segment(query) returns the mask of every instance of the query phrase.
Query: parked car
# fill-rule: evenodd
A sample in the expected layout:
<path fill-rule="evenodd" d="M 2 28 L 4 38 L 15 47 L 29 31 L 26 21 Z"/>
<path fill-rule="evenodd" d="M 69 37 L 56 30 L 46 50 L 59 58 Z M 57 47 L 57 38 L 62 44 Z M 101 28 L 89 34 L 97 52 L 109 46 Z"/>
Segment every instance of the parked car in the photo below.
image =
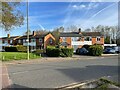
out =
<path fill-rule="evenodd" d="M 116 46 L 115 46 L 111 48 L 115 49 L 116 53 L 120 53 L 120 47 Z"/>
<path fill-rule="evenodd" d="M 103 53 L 110 54 L 115 54 L 116 53 L 115 49 L 111 48 L 108 48 L 104 49 Z"/>
<path fill-rule="evenodd" d="M 88 50 L 87 50 L 84 48 L 78 48 L 76 51 L 77 54 L 83 55 L 87 55 L 88 54 Z"/>

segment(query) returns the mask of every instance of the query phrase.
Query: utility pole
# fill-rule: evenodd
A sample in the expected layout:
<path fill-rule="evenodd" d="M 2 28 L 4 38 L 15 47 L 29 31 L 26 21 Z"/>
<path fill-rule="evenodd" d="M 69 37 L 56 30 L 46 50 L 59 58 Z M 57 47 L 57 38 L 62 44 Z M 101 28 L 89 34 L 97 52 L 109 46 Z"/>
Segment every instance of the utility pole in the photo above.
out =
<path fill-rule="evenodd" d="M 29 13 L 29 9 L 28 0 L 27 1 L 27 58 L 29 61 L 29 23 L 28 19 Z"/>

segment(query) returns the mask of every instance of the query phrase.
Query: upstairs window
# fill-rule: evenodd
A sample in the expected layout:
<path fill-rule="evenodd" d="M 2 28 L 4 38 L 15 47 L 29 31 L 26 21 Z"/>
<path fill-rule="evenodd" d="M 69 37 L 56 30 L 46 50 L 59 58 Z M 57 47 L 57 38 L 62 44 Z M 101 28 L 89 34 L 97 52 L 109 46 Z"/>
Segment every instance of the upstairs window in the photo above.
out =
<path fill-rule="evenodd" d="M 98 40 L 96 41 L 100 41 L 100 37 L 95 38 Z"/>
<path fill-rule="evenodd" d="M 61 38 L 63 39 L 63 42 L 66 42 L 66 37 Z"/>
<path fill-rule="evenodd" d="M 31 39 L 31 42 L 36 42 L 36 39 Z"/>
<path fill-rule="evenodd" d="M 10 40 L 11 45 L 13 41 L 14 40 Z"/>
<path fill-rule="evenodd" d="M 21 40 L 18 40 L 18 43 L 21 43 Z"/>
<path fill-rule="evenodd" d="M 72 41 L 77 41 L 81 38 L 78 37 L 72 37 Z"/>
<path fill-rule="evenodd" d="M 26 43 L 26 39 L 23 39 L 23 43 Z"/>
<path fill-rule="evenodd" d="M 53 40 L 51 39 L 49 41 L 51 45 L 53 42 Z"/>
<path fill-rule="evenodd" d="M 90 37 L 85 37 L 84 40 L 87 41 L 91 41 L 93 39 Z"/>
<path fill-rule="evenodd" d="M 41 39 L 40 37 L 39 42 L 43 42 L 42 37 Z"/>

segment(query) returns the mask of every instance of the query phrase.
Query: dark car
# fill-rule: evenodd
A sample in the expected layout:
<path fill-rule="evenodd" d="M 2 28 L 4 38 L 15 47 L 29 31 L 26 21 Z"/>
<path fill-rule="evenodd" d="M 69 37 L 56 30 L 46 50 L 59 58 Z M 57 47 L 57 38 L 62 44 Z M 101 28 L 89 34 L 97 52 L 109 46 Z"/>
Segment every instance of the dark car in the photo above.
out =
<path fill-rule="evenodd" d="M 111 48 L 115 49 L 116 53 L 120 53 L 120 47 L 116 46 L 115 46 Z"/>
<path fill-rule="evenodd" d="M 109 54 L 113 54 L 116 53 L 116 50 L 112 48 L 108 48 L 104 49 L 103 53 Z"/>
<path fill-rule="evenodd" d="M 83 55 L 87 55 L 88 54 L 88 50 L 87 50 L 84 48 L 78 48 L 76 51 L 77 54 Z"/>

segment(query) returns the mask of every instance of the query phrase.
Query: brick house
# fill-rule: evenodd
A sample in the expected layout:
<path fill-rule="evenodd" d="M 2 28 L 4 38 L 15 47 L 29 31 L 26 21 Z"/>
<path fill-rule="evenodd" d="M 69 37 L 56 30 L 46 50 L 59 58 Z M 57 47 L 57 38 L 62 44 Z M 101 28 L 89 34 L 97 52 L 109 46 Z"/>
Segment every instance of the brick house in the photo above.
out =
<path fill-rule="evenodd" d="M 80 32 L 66 32 L 60 33 L 60 37 L 59 40 L 61 44 L 61 46 L 70 47 L 70 48 L 74 48 L 74 51 L 78 48 L 82 47 L 84 45 L 90 45 L 99 44 L 104 46 L 104 36 L 99 32 L 81 32 L 81 30 L 78 31 Z"/>
<path fill-rule="evenodd" d="M 2 45 L 1 44 L 3 51 L 5 47 L 6 46 L 12 46 L 17 45 L 17 39 L 21 37 L 19 36 L 10 36 L 10 34 L 8 34 L 7 37 L 4 37 L 0 38 L 0 41 Z"/>
<path fill-rule="evenodd" d="M 40 49 L 44 49 L 48 46 L 46 45 L 55 45 L 55 39 L 51 33 L 47 33 L 39 35 L 40 34 L 35 34 L 37 33 L 33 31 L 33 34 L 31 35 L 29 35 L 29 45 L 31 50 Z M 21 45 L 26 46 L 28 45 L 27 40 L 27 35 L 21 36 L 14 36 L 10 37 L 9 33 L 7 37 L 0 38 L 0 39 L 2 42 L 2 48 L 4 49 L 5 46 L 9 46 L 13 45 L 13 46 L 17 45 Z"/>

